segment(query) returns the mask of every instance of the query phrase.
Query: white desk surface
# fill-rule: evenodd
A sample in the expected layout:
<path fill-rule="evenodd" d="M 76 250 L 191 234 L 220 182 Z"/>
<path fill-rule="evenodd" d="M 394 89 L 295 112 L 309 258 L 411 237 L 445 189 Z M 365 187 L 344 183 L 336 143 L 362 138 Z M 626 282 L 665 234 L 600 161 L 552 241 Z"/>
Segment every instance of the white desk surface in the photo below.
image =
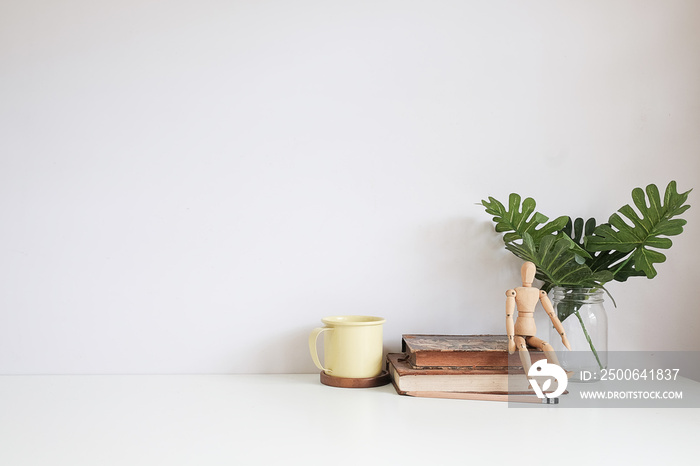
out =
<path fill-rule="evenodd" d="M 508 408 L 508 403 L 399 397 L 391 385 L 369 389 L 341 389 L 320 385 L 318 375 L 82 376 L 0 376 L 0 466 L 207 465 L 350 464 L 375 465 L 517 464 L 529 455 L 531 465 L 542 464 L 698 464 L 700 441 L 700 409 L 565 409 L 555 406 L 532 409 Z M 690 389 L 697 390 L 700 384 L 689 381 Z"/>

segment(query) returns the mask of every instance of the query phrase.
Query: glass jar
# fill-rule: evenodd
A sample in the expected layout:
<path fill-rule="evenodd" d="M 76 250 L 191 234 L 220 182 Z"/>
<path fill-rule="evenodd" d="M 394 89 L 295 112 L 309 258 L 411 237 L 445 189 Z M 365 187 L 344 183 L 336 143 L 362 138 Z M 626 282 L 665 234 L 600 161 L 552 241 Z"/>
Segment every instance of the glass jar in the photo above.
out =
<path fill-rule="evenodd" d="M 564 346 L 558 331 L 552 326 L 550 330 L 550 343 L 554 348 L 563 369 L 572 372 L 569 380 L 581 382 L 596 381 L 600 375 L 601 370 L 607 367 L 608 333 L 608 324 L 607 315 L 604 305 L 604 291 L 599 288 L 565 287 L 554 287 L 551 292 L 551 299 L 555 312 L 562 324 L 567 337 L 571 346 L 571 352 Z"/>

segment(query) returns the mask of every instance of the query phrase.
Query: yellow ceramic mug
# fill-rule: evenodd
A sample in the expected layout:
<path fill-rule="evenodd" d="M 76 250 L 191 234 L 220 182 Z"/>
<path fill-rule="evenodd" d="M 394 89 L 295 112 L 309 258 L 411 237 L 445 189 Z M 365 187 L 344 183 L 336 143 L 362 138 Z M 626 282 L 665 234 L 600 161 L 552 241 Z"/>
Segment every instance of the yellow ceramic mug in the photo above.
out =
<path fill-rule="evenodd" d="M 376 377 L 382 372 L 383 358 L 383 324 L 386 320 L 380 317 L 364 316 L 337 316 L 323 318 L 324 327 L 314 329 L 309 336 L 309 346 L 312 358 L 316 366 L 327 374 L 335 377 L 352 378 L 363 378 Z M 324 332 L 324 357 L 325 367 L 320 363 L 317 348 L 317 337 Z"/>

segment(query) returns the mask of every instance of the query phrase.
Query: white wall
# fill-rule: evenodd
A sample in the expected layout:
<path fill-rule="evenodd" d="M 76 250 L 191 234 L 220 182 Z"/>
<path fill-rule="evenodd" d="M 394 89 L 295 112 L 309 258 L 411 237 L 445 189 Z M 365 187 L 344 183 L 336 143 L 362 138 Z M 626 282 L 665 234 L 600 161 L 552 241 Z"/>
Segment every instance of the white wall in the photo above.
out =
<path fill-rule="evenodd" d="M 698 233 L 700 166 L 700 1 L 683 1 L 183 1 L 4 1 L 0 5 L 0 373 L 193 373 L 316 372 L 307 353 L 306 335 L 326 315 L 353 313 L 386 316 L 386 350 L 398 350 L 401 333 L 504 333 L 504 290 L 518 284 L 520 263 L 506 251 L 478 201 L 490 195 L 503 199 L 513 191 L 536 198 L 539 210 L 550 215 L 596 216 L 601 222 L 629 200 L 632 188 L 676 179 L 682 191 L 694 187 L 685 235 L 677 238 L 657 278 L 610 285 L 620 307 L 609 306 L 611 349 L 698 350 Z"/>

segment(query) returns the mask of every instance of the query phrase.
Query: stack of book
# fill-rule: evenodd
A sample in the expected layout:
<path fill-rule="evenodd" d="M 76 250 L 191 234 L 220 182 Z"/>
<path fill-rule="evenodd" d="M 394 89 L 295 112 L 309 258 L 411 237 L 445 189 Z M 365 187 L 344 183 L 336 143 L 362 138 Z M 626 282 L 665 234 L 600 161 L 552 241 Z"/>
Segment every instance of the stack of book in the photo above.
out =
<path fill-rule="evenodd" d="M 508 396 L 525 395 L 534 395 L 517 353 L 508 355 L 507 344 L 508 340 L 506 335 L 417 335 L 402 335 L 402 353 L 390 353 L 387 358 L 387 368 L 397 392 L 403 395 L 428 397 L 497 400 L 509 400 Z M 543 352 L 530 348 L 530 356 L 533 363 L 545 357 Z"/>

